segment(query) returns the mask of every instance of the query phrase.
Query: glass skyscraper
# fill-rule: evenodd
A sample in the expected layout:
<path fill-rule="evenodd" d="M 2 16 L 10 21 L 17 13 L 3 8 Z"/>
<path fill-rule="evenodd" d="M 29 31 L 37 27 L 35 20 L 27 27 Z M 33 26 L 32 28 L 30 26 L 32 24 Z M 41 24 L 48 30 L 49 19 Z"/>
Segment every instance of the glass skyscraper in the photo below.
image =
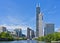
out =
<path fill-rule="evenodd" d="M 40 8 L 39 3 L 36 7 L 36 37 L 39 37 L 43 36 L 43 16 L 40 10 Z"/>
<path fill-rule="evenodd" d="M 54 24 L 50 23 L 46 24 L 45 23 L 44 32 L 44 36 L 50 34 L 54 33 Z"/>

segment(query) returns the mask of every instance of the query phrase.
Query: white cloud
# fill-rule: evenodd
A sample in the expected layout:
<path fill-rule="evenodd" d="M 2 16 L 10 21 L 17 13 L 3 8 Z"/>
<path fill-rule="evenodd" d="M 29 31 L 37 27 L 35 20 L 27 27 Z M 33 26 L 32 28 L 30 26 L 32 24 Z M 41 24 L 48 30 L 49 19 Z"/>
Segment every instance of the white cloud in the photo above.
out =
<path fill-rule="evenodd" d="M 60 28 L 56 28 L 55 30 L 56 32 L 60 32 Z"/>
<path fill-rule="evenodd" d="M 32 29 L 30 26 L 22 25 L 17 25 L 9 24 L 11 25 L 4 24 L 0 25 L 0 26 L 4 26 L 5 27 L 10 31 L 12 31 L 17 28 L 21 28 L 22 29 L 22 33 L 26 35 L 28 34 L 26 34 L 27 32 L 27 27 L 31 28 Z"/>
<path fill-rule="evenodd" d="M 33 21 L 35 21 L 35 16 L 28 20 L 29 21 L 20 20 L 22 19 L 18 20 L 20 19 L 15 16 L 8 15 L 8 17 L 7 15 L 5 21 L 2 22 L 4 23 L 0 25 L 0 26 L 4 26 L 9 30 L 14 30 L 16 28 L 21 28 L 22 30 L 26 30 L 28 26 L 29 28 L 34 29 L 30 27 L 33 27 L 31 25 L 33 25 Z M 30 23 L 31 23 L 32 24 L 30 24 Z"/>
<path fill-rule="evenodd" d="M 4 26 L 5 27 L 9 30 L 13 30 L 17 28 L 21 28 L 22 30 L 26 30 L 27 28 L 27 26 L 15 25 L 11 24 L 13 25 L 2 24 L 4 25 L 0 25 L 0 26 Z"/>

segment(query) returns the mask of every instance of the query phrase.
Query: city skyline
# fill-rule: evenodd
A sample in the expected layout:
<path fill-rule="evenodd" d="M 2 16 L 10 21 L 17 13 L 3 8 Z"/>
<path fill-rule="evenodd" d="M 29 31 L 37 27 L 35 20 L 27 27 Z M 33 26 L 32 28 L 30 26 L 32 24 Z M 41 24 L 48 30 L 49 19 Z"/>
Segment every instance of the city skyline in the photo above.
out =
<path fill-rule="evenodd" d="M 35 30 L 36 22 L 35 23 L 36 19 L 36 7 L 37 1 L 35 0 L 0 0 L 0 7 L 1 5 L 0 10 L 0 25 L 2 25 L 8 27 L 8 29 L 20 27 L 23 28 L 24 31 L 23 34 L 28 26 L 29 27 L 34 30 Z M 40 8 L 42 13 L 43 11 L 44 18 L 44 22 L 49 23 L 54 23 L 55 25 L 55 29 L 60 27 L 59 21 L 60 22 L 59 18 L 56 18 L 60 16 L 60 11 L 59 13 L 60 8 L 59 3 L 60 5 L 60 1 L 58 0 L 59 1 L 53 0 L 38 0 L 39 4 L 40 2 Z"/>

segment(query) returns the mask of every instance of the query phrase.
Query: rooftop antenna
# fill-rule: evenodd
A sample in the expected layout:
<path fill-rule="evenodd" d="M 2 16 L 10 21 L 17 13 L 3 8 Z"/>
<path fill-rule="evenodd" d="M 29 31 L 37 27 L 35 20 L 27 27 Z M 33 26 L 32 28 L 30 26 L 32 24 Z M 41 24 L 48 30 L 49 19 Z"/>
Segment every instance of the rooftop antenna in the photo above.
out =
<path fill-rule="evenodd" d="M 36 7 L 40 7 L 40 4 L 38 0 L 36 6 Z"/>

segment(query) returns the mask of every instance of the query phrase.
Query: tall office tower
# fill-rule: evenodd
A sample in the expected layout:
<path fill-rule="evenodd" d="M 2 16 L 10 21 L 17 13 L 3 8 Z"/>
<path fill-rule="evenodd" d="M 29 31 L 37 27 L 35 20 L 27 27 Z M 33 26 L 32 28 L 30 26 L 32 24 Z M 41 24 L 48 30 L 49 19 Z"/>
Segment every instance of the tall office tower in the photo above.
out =
<path fill-rule="evenodd" d="M 40 10 L 40 8 L 39 3 L 36 7 L 36 37 L 39 37 L 43 36 L 43 16 Z"/>
<path fill-rule="evenodd" d="M 20 27 L 19 32 L 19 37 L 22 37 L 22 29 Z"/>
<path fill-rule="evenodd" d="M 54 24 L 50 23 L 46 24 L 45 23 L 44 32 L 44 36 L 49 34 L 54 33 Z"/>
<path fill-rule="evenodd" d="M 18 28 L 14 30 L 16 32 L 17 36 L 18 37 L 22 37 L 22 29 L 20 28 Z"/>
<path fill-rule="evenodd" d="M 34 30 L 33 30 L 29 28 L 27 28 L 27 39 L 31 39 L 35 37 Z"/>
<path fill-rule="evenodd" d="M 34 30 L 31 30 L 31 38 L 34 38 L 35 36 Z"/>
<path fill-rule="evenodd" d="M 6 27 L 2 26 L 0 26 L 0 33 L 3 32 L 7 32 L 7 31 Z"/>
<path fill-rule="evenodd" d="M 30 28 L 27 28 L 27 39 L 30 39 Z"/>

